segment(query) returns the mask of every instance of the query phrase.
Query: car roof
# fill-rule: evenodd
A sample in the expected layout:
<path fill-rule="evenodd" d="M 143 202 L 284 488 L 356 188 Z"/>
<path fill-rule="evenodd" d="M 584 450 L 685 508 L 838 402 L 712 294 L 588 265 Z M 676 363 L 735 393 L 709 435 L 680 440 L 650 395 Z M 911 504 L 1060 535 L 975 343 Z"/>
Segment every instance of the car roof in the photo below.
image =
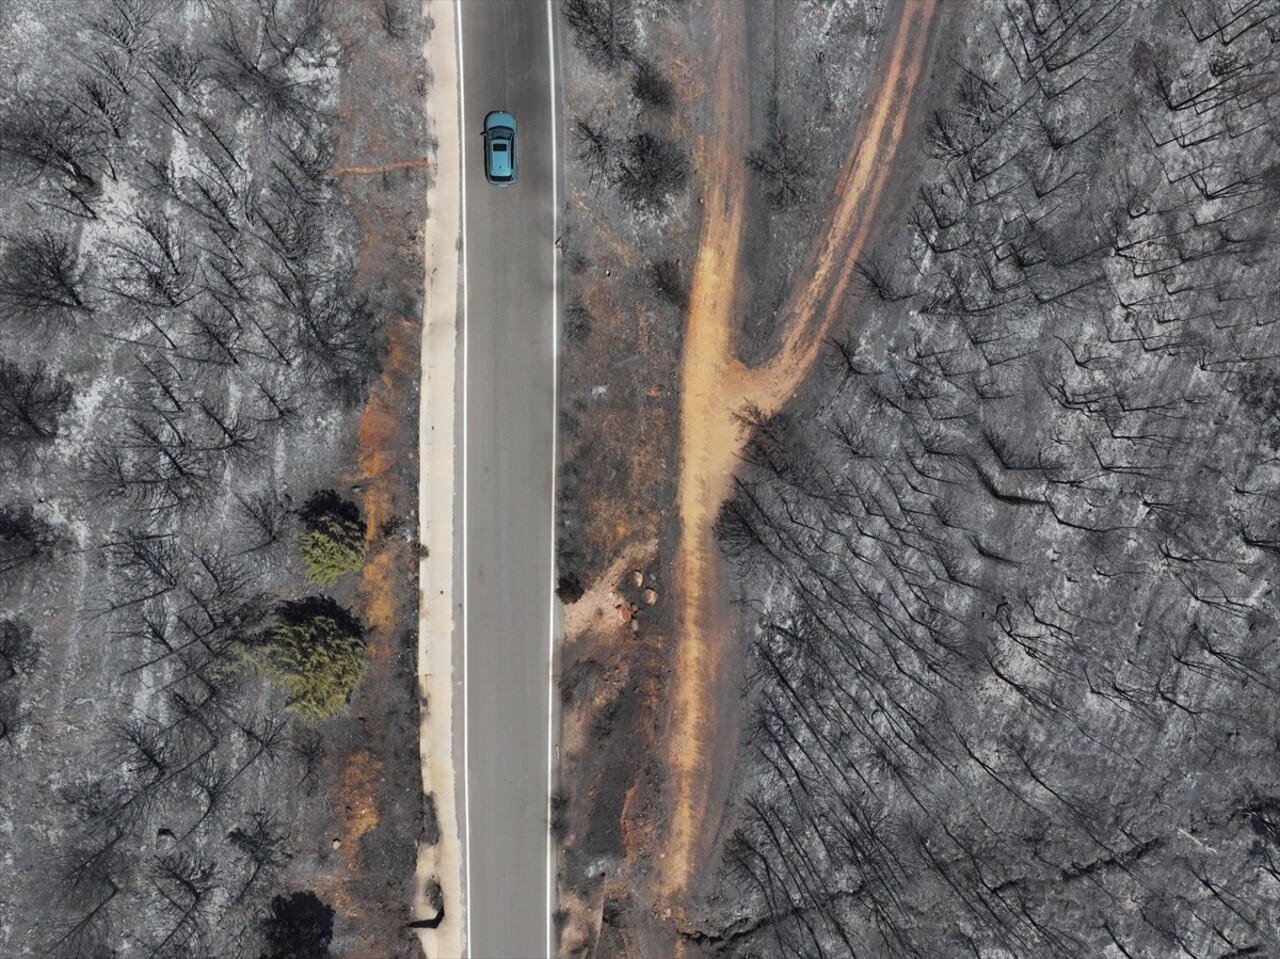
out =
<path fill-rule="evenodd" d="M 510 145 L 506 140 L 497 142 L 489 142 L 489 162 L 491 176 L 504 178 L 510 176 L 512 171 Z"/>

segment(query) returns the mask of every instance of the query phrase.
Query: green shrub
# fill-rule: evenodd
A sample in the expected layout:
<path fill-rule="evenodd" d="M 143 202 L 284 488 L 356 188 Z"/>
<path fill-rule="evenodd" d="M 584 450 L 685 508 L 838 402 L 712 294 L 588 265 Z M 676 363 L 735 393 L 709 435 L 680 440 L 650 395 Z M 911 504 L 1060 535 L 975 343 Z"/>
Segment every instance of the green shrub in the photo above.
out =
<path fill-rule="evenodd" d="M 307 582 L 327 586 L 345 573 L 358 571 L 363 565 L 368 550 L 361 526 L 332 516 L 319 521 L 316 528 L 308 529 L 302 537 L 301 551 Z"/>
<path fill-rule="evenodd" d="M 317 720 L 329 718 L 343 711 L 349 703 L 366 665 L 362 626 L 347 610 L 325 597 L 311 597 L 300 601 L 284 603 L 277 611 L 278 622 L 260 631 L 237 647 L 238 657 L 241 663 L 283 687 L 289 695 L 288 711 L 304 719 Z"/>
<path fill-rule="evenodd" d="M 313 495 L 300 512 L 305 528 L 301 543 L 301 553 L 307 582 L 327 586 L 345 573 L 358 571 L 363 565 L 368 551 L 358 507 L 340 498 L 331 490 L 324 490 Z"/>

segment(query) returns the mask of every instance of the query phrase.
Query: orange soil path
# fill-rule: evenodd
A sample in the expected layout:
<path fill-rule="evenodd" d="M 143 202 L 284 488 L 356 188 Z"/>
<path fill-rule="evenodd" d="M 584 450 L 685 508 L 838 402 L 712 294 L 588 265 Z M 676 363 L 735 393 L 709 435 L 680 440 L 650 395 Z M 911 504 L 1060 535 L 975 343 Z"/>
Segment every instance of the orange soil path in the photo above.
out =
<path fill-rule="evenodd" d="M 429 168 L 432 164 L 428 158 L 418 158 L 414 159 L 404 160 L 374 166 L 361 166 L 355 165 L 338 167 L 333 170 L 334 175 L 376 175 L 403 169 L 418 169 Z"/>
<path fill-rule="evenodd" d="M 727 2 L 708 5 L 715 32 L 712 128 L 699 145 L 699 162 L 706 212 L 693 276 L 683 358 L 679 488 L 680 538 L 676 560 L 676 582 L 680 585 L 675 673 L 667 735 L 668 790 L 672 803 L 669 835 L 659 838 L 658 895 L 677 912 L 710 839 L 706 829 L 711 797 L 712 761 L 716 750 L 717 704 L 735 689 L 725 686 L 729 633 L 715 598 L 724 594 L 724 577 L 712 526 L 731 488 L 733 472 L 747 438 L 734 415 L 750 405 L 771 416 L 789 399 L 815 361 L 852 277 L 854 264 L 872 228 L 876 206 L 885 187 L 929 43 L 937 0 L 911 0 L 895 6 L 897 23 L 889 23 L 874 86 L 865 97 L 868 107 L 858 126 L 822 226 L 783 310 L 784 332 L 778 352 L 762 365 L 748 369 L 734 354 L 731 324 L 744 219 L 746 176 L 740 145 L 749 141 L 743 20 Z"/>

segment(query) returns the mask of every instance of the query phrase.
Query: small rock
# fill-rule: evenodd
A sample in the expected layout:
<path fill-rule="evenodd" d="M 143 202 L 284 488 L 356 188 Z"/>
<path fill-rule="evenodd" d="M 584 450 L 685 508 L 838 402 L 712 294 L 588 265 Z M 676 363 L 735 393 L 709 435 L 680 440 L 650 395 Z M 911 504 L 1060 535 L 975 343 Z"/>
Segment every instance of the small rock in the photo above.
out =
<path fill-rule="evenodd" d="M 341 848 L 341 840 L 338 838 L 334 838 L 332 841 L 332 848 L 336 850 Z"/>
<path fill-rule="evenodd" d="M 642 586 L 644 582 L 644 573 L 640 570 L 634 570 L 631 575 L 634 586 L 638 588 Z"/>
<path fill-rule="evenodd" d="M 658 596 L 657 592 L 652 588 L 646 588 L 643 592 L 644 602 L 649 605 L 653 605 L 656 603 Z"/>

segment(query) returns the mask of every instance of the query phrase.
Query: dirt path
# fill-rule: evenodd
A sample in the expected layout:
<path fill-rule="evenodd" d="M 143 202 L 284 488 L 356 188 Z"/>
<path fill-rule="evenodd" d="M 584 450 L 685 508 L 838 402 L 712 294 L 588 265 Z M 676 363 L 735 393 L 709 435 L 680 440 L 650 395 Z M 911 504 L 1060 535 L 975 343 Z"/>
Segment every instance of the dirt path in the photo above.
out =
<path fill-rule="evenodd" d="M 681 734 L 668 736 L 669 787 L 673 803 L 669 837 L 661 841 L 660 897 L 675 907 L 690 878 L 709 796 L 710 750 L 715 748 L 713 729 L 720 660 L 728 640 L 719 608 L 710 603 L 723 578 L 710 530 L 726 494 L 741 443 L 732 417 L 740 399 L 726 395 L 729 380 L 741 374 L 732 352 L 731 323 L 744 216 L 746 179 L 740 144 L 748 141 L 744 22 L 721 3 L 708 6 L 716 36 L 712 94 L 717 128 L 705 135 L 699 146 L 698 168 L 704 182 L 705 220 L 693 274 L 682 366 L 680 478 L 677 499 L 681 530 L 675 568 L 679 593 L 676 630 L 677 644 L 671 719 L 667 728 Z"/>
<path fill-rule="evenodd" d="M 778 352 L 765 363 L 749 369 L 734 356 L 731 324 L 744 217 L 746 172 L 741 153 L 748 131 L 744 26 L 730 4 L 709 5 L 716 37 L 712 87 L 714 127 L 699 145 L 699 163 L 706 213 L 694 270 L 682 367 L 680 482 L 677 498 L 681 531 L 675 567 L 680 590 L 674 687 L 668 724 L 668 769 L 672 811 L 669 833 L 660 843 L 659 898 L 678 918 L 689 884 L 711 841 L 708 816 L 724 799 L 713 792 L 712 758 L 724 744 L 719 741 L 716 716 L 725 697 L 738 695 L 723 654 L 730 647 L 727 626 L 717 598 L 724 595 L 724 576 L 712 526 L 727 495 L 746 438 L 734 415 L 750 405 L 772 415 L 790 398 L 815 361 L 853 274 L 854 264 L 872 227 L 876 207 L 888 179 L 929 42 L 937 0 L 910 0 L 894 8 L 872 87 L 865 98 L 870 107 L 859 122 L 828 211 L 783 310 L 785 332 Z"/>
<path fill-rule="evenodd" d="M 374 166 L 362 165 L 343 166 L 333 169 L 334 175 L 377 175 L 407 169 L 423 169 L 432 167 L 432 161 L 428 158 L 407 159 Z"/>

